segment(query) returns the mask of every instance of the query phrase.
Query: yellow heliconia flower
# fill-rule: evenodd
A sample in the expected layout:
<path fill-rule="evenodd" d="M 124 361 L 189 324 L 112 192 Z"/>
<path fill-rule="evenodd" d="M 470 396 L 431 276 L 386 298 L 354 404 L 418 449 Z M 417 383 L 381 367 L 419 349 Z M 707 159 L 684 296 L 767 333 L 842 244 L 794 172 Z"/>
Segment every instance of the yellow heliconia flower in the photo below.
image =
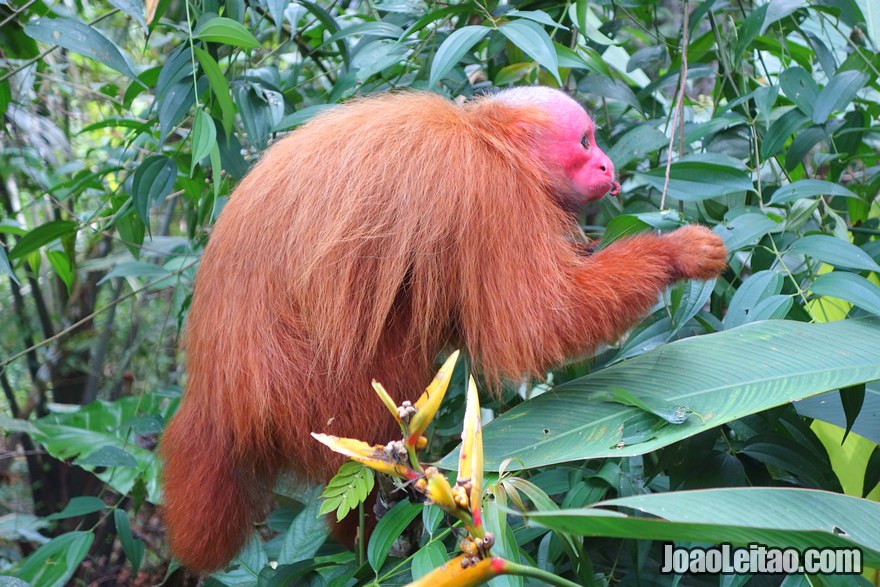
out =
<path fill-rule="evenodd" d="M 425 431 L 436 413 L 448 387 L 459 353 L 456 349 L 444 363 L 429 386 L 415 404 L 417 410 L 410 421 L 408 427 L 408 436 L 406 441 L 409 446 L 415 446 L 419 438 Z"/>
<path fill-rule="evenodd" d="M 399 424 L 403 425 L 399 415 L 397 406 L 393 399 L 390 396 L 390 395 L 381 384 L 375 380 L 372 381 L 373 388 L 383 403 L 391 413 L 394 418 Z"/>
<path fill-rule="evenodd" d="M 426 495 L 432 502 L 442 509 L 451 513 L 455 511 L 457 507 L 451 485 L 443 474 L 435 471 L 433 474 L 429 473 L 428 477 Z"/>
<path fill-rule="evenodd" d="M 483 451 L 479 400 L 475 380 L 470 376 L 467 395 L 466 406 L 462 435 L 462 443 L 460 451 L 457 485 L 464 487 L 469 487 L 469 503 L 475 529 L 481 531 L 482 527 L 481 510 L 483 470 Z"/>
<path fill-rule="evenodd" d="M 419 477 L 418 473 L 405 465 L 392 461 L 386 453 L 383 446 L 379 445 L 372 446 L 365 442 L 355 439 L 338 437 L 324 434 L 312 433 L 313 437 L 333 450 L 378 471 L 407 480 L 412 480 Z"/>
<path fill-rule="evenodd" d="M 498 557 L 491 557 L 479 560 L 471 564 L 463 563 L 468 556 L 460 555 L 437 568 L 414 582 L 410 583 L 407 587 L 475 587 L 505 572 L 508 562 Z"/>

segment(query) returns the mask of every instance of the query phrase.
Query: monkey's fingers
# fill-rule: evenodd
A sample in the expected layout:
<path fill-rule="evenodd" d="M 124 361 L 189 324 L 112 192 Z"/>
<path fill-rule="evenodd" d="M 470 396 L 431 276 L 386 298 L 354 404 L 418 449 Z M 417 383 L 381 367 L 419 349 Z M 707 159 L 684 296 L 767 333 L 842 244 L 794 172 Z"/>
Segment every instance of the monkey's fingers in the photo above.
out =
<path fill-rule="evenodd" d="M 722 239 L 717 235 L 707 228 L 696 225 L 688 225 L 662 237 L 674 243 L 674 252 L 673 266 L 676 278 L 709 279 L 717 276 L 727 267 L 727 252 Z"/>

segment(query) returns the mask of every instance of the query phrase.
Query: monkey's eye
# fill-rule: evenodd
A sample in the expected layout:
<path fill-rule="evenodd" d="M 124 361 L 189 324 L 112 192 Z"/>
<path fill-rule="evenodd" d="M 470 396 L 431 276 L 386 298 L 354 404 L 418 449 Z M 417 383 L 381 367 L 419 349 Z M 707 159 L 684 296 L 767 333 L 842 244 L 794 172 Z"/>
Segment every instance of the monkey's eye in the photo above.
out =
<path fill-rule="evenodd" d="M 581 138 L 580 143 L 584 149 L 585 149 L 589 150 L 590 146 L 588 135 L 585 133 Z"/>

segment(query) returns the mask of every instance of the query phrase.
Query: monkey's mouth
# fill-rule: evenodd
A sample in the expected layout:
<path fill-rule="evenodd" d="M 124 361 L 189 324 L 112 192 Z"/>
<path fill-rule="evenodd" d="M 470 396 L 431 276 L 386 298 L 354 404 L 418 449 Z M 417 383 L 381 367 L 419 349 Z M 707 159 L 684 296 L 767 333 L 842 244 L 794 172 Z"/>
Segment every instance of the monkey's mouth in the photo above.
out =
<path fill-rule="evenodd" d="M 620 194 L 621 188 L 620 183 L 616 181 L 612 181 L 611 183 L 610 181 L 610 188 L 609 193 L 614 196 L 619 196 Z"/>

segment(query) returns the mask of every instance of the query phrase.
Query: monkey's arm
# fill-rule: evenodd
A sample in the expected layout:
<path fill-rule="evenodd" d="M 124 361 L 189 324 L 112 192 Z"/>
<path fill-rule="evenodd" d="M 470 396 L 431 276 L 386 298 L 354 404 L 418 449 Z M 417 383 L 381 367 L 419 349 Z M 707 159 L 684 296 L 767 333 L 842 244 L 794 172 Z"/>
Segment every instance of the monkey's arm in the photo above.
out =
<path fill-rule="evenodd" d="M 649 234 L 640 235 L 617 242 L 585 259 L 575 269 L 573 277 L 577 301 L 568 320 L 561 321 L 575 327 L 557 332 L 569 352 L 590 351 L 603 342 L 613 341 L 645 315 L 657 300 L 658 294 L 677 280 L 688 278 L 707 279 L 717 276 L 726 266 L 726 251 L 720 238 L 707 229 L 699 226 L 688 226 L 668 234 L 660 236 Z"/>

